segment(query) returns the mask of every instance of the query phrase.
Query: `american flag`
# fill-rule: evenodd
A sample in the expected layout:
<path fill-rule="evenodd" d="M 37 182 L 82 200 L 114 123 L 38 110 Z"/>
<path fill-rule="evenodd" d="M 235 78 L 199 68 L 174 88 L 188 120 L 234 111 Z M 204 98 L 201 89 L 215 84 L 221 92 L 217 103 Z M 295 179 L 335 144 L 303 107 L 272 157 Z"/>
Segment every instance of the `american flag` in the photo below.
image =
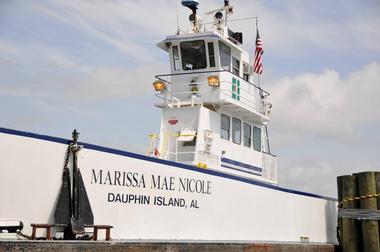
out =
<path fill-rule="evenodd" d="M 256 46 L 254 64 L 253 69 L 255 73 L 262 74 L 263 70 L 262 58 L 263 50 L 263 45 L 260 37 L 259 34 L 258 29 L 257 31 L 256 42 Z"/>

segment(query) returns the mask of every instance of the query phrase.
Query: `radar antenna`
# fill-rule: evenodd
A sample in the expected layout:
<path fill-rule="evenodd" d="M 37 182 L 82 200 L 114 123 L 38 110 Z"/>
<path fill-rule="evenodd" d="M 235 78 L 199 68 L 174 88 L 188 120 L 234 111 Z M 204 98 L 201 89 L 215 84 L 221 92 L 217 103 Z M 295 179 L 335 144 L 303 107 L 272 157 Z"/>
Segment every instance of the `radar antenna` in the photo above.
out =
<path fill-rule="evenodd" d="M 199 3 L 198 0 L 182 0 L 181 2 L 183 6 L 187 7 L 192 10 L 192 14 L 189 16 L 189 20 L 193 23 L 193 31 L 195 32 L 199 32 L 200 28 L 200 24 L 197 23 L 201 21 L 199 20 L 198 22 L 197 11 Z"/>

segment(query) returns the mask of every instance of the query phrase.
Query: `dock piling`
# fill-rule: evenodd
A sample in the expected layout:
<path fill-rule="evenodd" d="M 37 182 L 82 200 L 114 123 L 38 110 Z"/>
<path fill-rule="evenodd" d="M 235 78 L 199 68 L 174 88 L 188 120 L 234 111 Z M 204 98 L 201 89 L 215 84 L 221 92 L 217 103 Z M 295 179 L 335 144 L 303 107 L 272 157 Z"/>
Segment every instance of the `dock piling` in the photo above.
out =
<path fill-rule="evenodd" d="M 356 251 L 365 252 L 380 252 L 380 237 L 379 233 L 380 207 L 380 172 L 368 171 L 370 172 L 363 172 L 337 177 L 339 209 L 338 224 L 338 236 L 340 247 L 342 252 L 352 252 Z"/>
<path fill-rule="evenodd" d="M 337 221 L 339 221 L 340 234 L 339 241 L 344 252 L 355 252 L 360 251 L 360 226 L 358 220 L 345 218 L 341 218 Z M 340 176 L 337 178 L 338 188 L 338 199 L 341 203 L 344 199 L 353 198 L 358 196 L 357 183 L 357 177 L 354 175 L 346 175 L 344 176 Z M 343 203 L 342 208 L 349 209 L 359 209 L 359 201 L 349 201 Z"/>
<path fill-rule="evenodd" d="M 365 252 L 379 252 L 380 247 L 379 240 L 379 235 L 378 220 L 362 220 L 361 223 L 362 228 L 363 250 Z M 376 185 L 375 172 L 363 172 L 357 174 L 358 180 L 358 187 L 359 195 L 372 195 L 376 194 Z M 377 210 L 377 198 L 367 198 L 365 199 L 360 199 L 360 209 L 372 209 Z"/>

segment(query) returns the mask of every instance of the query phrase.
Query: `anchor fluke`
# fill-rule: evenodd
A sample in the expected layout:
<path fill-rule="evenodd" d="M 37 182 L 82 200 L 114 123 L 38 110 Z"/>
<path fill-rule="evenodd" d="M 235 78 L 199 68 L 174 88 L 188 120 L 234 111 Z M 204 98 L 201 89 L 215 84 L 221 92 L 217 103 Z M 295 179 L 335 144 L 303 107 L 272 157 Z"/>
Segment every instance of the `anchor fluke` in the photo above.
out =
<path fill-rule="evenodd" d="M 63 173 L 62 179 L 62 183 L 58 199 L 56 206 L 54 215 L 55 223 L 61 224 L 65 224 L 70 223 L 71 213 L 71 192 L 70 177 L 70 173 L 68 167 L 65 167 Z"/>

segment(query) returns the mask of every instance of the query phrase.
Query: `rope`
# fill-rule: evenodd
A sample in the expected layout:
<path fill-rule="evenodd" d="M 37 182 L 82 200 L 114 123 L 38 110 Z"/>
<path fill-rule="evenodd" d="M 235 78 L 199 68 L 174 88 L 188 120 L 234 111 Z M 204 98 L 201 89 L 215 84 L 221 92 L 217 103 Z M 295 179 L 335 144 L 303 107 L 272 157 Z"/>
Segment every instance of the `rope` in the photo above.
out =
<path fill-rule="evenodd" d="M 352 201 L 364 199 L 368 199 L 373 198 L 380 197 L 380 193 L 374 193 L 376 194 L 371 194 L 367 195 L 357 196 L 352 198 L 348 198 L 341 201 L 338 205 L 339 208 L 342 208 L 343 207 L 343 203 L 351 202 Z"/>

